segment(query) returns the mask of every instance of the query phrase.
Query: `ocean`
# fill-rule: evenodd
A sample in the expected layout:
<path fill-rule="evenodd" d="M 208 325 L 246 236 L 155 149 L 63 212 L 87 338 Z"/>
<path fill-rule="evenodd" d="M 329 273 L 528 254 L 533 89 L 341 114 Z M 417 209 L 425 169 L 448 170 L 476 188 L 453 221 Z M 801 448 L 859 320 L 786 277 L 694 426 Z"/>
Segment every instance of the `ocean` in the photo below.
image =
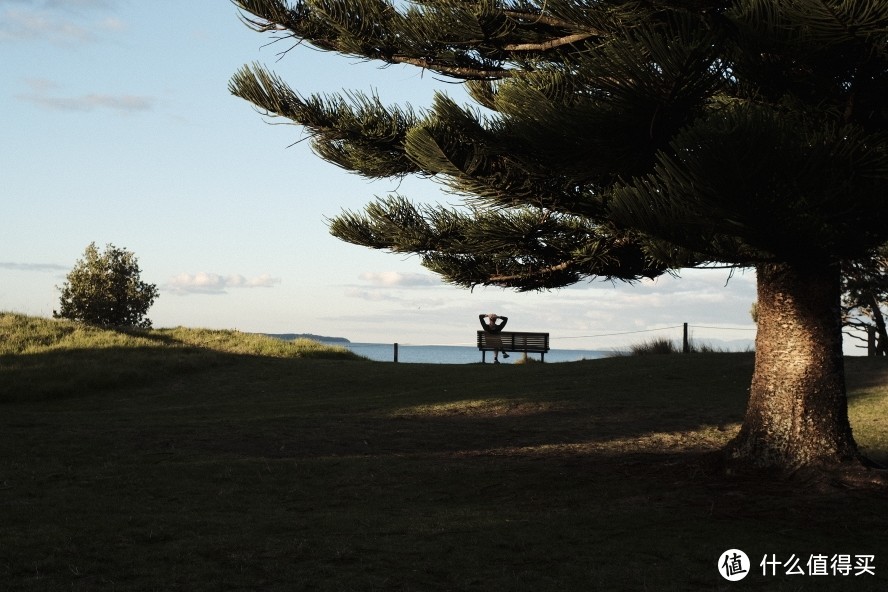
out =
<path fill-rule="evenodd" d="M 480 363 L 483 355 L 476 347 L 467 346 L 406 345 L 398 344 L 398 363 L 467 364 Z M 346 347 L 355 353 L 375 361 L 394 362 L 394 344 L 362 343 L 334 343 Z M 578 361 L 585 359 L 597 359 L 612 355 L 612 351 L 553 349 L 545 354 L 545 363 Z M 508 359 L 500 359 L 501 363 L 512 363 L 523 358 L 524 353 L 510 353 Z M 493 352 L 486 352 L 486 362 L 490 364 L 493 360 Z M 539 360 L 539 354 L 530 353 L 528 357 Z"/>

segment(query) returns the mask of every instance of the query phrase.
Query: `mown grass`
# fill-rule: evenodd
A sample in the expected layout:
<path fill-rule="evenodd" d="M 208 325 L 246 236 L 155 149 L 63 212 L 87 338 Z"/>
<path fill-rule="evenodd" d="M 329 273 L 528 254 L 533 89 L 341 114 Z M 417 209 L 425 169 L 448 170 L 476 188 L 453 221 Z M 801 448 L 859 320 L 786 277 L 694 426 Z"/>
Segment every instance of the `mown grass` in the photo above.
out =
<path fill-rule="evenodd" d="M 123 387 L 147 386 L 171 376 L 183 377 L 193 373 L 203 372 L 231 362 L 234 356 L 253 356 L 290 359 L 326 359 L 352 361 L 364 359 L 343 347 L 326 345 L 307 340 L 284 341 L 257 334 L 228 331 L 182 328 L 151 330 L 116 331 L 65 321 L 54 320 L 0 312 L 0 370 L 5 378 L 0 384 L 0 401 L 23 398 L 31 401 L 42 398 L 65 397 Z"/>
<path fill-rule="evenodd" d="M 362 359 L 344 347 L 324 344 L 306 339 L 285 341 L 258 334 L 227 330 L 213 330 L 178 327 L 170 329 L 132 330 L 112 330 L 61 320 L 53 320 L 12 313 L 0 313 L 0 355 L 34 354 L 82 349 L 90 350 L 120 348 L 134 349 L 143 348 L 161 349 L 167 354 L 170 350 L 209 351 L 225 354 L 240 354 L 282 358 Z"/>
<path fill-rule="evenodd" d="M 820 488 L 722 474 L 713 468 L 712 453 L 731 438 L 742 416 L 752 365 L 752 354 L 624 357 L 571 363 L 490 366 L 397 364 L 340 359 L 270 356 L 220 343 L 240 338 L 207 336 L 202 345 L 183 345 L 184 337 L 141 344 L 59 346 L 70 326 L 52 337 L 32 336 L 38 350 L 0 356 L 0 590 L 666 590 L 884 590 L 888 579 L 888 496 L 879 492 Z M 884 360 L 848 359 L 850 411 L 858 443 L 872 456 L 888 462 L 888 367 Z M 875 554 L 877 576 L 763 577 L 756 563 L 771 552 L 783 559 L 814 554 Z M 740 583 L 725 582 L 715 568 L 719 554 L 730 548 L 743 549 L 758 570 Z M 84 370 L 61 383 L 73 353 Z M 96 377 L 113 365 L 117 369 L 111 378 Z"/>

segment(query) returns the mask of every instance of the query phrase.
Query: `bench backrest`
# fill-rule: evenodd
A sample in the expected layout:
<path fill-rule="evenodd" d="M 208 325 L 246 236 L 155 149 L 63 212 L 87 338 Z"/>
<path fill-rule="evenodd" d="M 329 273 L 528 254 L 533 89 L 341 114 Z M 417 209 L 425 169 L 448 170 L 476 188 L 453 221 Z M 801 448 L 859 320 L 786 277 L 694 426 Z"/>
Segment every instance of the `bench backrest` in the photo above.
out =
<path fill-rule="evenodd" d="M 510 351 L 525 352 L 549 352 L 549 333 L 519 332 L 503 332 L 491 334 L 479 329 L 477 332 L 477 339 L 478 349 L 493 349 L 493 346 L 489 343 L 488 338 L 493 337 L 496 339 L 501 340 L 503 349 Z"/>

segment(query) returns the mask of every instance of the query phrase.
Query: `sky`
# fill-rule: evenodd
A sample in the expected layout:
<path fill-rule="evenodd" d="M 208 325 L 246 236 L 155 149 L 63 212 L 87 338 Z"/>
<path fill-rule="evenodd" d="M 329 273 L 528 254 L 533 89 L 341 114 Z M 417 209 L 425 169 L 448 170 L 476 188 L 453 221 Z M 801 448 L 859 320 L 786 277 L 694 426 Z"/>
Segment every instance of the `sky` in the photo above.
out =
<path fill-rule="evenodd" d="M 412 67 L 380 67 L 303 47 L 269 44 L 270 38 L 247 29 L 228 0 L 190 0 L 186 2 L 138 2 L 134 0 L 0 0 L 0 111 L 4 120 L 0 140 L 0 198 L 3 230 L 0 234 L 0 310 L 50 317 L 59 304 L 59 285 L 90 243 L 122 247 L 137 255 L 143 280 L 157 285 L 160 296 L 148 313 L 155 327 L 187 326 L 273 333 L 307 333 L 343 337 L 355 342 L 450 345 L 473 345 L 480 312 L 507 315 L 511 331 L 548 331 L 555 349 L 617 349 L 658 336 L 679 340 L 684 322 L 696 341 L 714 343 L 755 339 L 749 310 L 756 297 L 753 271 L 691 270 L 631 285 L 598 280 L 555 291 L 521 294 L 498 288 L 465 289 L 444 284 L 413 256 L 396 255 L 348 244 L 330 236 L 326 220 L 345 210 L 358 210 L 376 197 L 398 192 L 416 202 L 455 204 L 433 181 L 416 179 L 367 181 L 314 156 L 300 128 L 267 118 L 227 90 L 229 79 L 241 65 L 258 62 L 269 66 L 303 94 L 358 90 L 377 93 L 384 103 L 429 104 L 434 92 L 442 90 L 462 102 L 462 89 Z"/>

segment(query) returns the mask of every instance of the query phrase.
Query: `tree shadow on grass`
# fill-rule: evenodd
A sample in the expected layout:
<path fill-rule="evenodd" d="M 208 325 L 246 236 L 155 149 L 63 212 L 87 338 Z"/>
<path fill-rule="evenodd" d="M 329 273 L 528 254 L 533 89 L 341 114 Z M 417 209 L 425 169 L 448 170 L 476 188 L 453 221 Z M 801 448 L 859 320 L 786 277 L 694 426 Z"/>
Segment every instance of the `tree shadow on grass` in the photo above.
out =
<path fill-rule="evenodd" d="M 848 357 L 845 359 L 846 377 L 846 382 L 849 392 L 855 390 L 862 390 L 871 388 L 888 386 L 888 357 Z"/>
<path fill-rule="evenodd" d="M 194 351 L 178 357 L 151 351 L 70 352 L 41 355 L 1 374 L 22 388 L 55 375 L 72 381 L 71 393 L 49 385 L 45 400 L 0 416 L 0 474 L 6 556 L 0 574 L 24 590 L 38 564 L 44 589 L 70 589 L 131 574 L 133 589 L 186 587 L 201 588 L 287 589 L 295 585 L 314 589 L 459 590 L 727 590 L 714 565 L 720 553 L 732 547 L 747 551 L 755 564 L 766 554 L 873 553 L 880 559 L 888 550 L 884 493 L 817 489 L 741 475 L 726 476 L 713 468 L 713 453 L 733 434 L 743 410 L 751 360 L 742 357 L 707 360 L 624 361 L 526 368 L 460 368 L 269 359 Z M 854 580 L 805 578 L 805 590 L 884 590 L 882 580 L 858 578 Z M 748 579 L 744 590 L 798 590 L 797 578 Z M 90 392 L 83 382 L 114 363 L 135 375 L 118 377 Z"/>
<path fill-rule="evenodd" d="M 67 349 L 33 354 L 0 356 L 0 403 L 38 401 L 84 397 L 102 393 L 126 391 L 136 388 L 144 388 L 170 381 L 176 377 L 185 378 L 197 372 L 225 364 L 225 356 L 214 352 L 191 348 L 129 347 L 92 349 Z"/>
<path fill-rule="evenodd" d="M 156 331 L 120 330 L 107 333 L 134 340 L 121 345 L 112 343 L 99 347 L 80 347 L 60 348 L 36 353 L 0 355 L 0 403 L 69 399 L 104 394 L 127 393 L 138 389 L 163 388 L 171 383 L 182 384 L 204 377 L 213 377 L 227 368 L 235 373 L 234 379 L 229 381 L 229 387 L 249 392 L 252 378 L 292 370 L 292 366 L 307 361 L 294 357 L 272 357 L 281 351 L 290 356 L 304 355 L 335 362 L 362 361 L 348 351 L 298 351 L 278 346 L 278 350 L 268 356 L 230 351 L 208 345 L 198 344 Z M 213 395 L 206 388 L 191 389 L 198 395 Z"/>

